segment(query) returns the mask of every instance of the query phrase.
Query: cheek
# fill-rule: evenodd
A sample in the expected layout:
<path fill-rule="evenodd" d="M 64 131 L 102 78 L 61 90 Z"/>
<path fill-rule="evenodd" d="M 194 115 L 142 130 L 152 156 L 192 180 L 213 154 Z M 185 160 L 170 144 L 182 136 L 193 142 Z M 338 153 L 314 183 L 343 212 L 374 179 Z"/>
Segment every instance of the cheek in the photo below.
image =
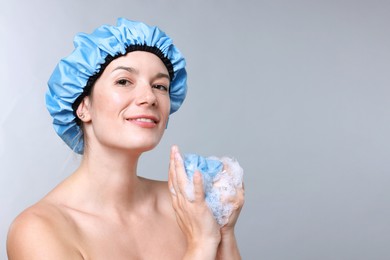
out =
<path fill-rule="evenodd" d="M 163 113 L 166 118 L 168 118 L 170 111 L 170 98 L 168 97 L 164 97 L 166 98 L 162 98 L 164 99 L 160 101 L 161 103 L 160 102 L 162 109 Z"/>
<path fill-rule="evenodd" d="M 121 105 L 124 101 L 123 95 L 121 95 L 118 93 L 115 92 L 111 94 L 111 102 L 113 102 L 113 104 L 117 105 Z"/>
<path fill-rule="evenodd" d="M 115 111 L 119 108 L 125 103 L 123 96 L 118 93 L 113 92 L 111 93 L 103 93 L 99 95 L 96 95 L 94 102 L 95 104 L 102 113 L 102 111 L 111 112 Z"/>

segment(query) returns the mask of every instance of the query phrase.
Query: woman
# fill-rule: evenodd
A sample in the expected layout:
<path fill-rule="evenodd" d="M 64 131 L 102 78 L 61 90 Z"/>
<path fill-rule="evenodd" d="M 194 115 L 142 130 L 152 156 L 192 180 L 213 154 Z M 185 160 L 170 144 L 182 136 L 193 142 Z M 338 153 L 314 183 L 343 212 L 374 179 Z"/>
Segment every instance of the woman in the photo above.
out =
<path fill-rule="evenodd" d="M 234 227 L 244 200 L 243 190 L 239 189 L 231 200 L 235 206 L 227 224 L 220 228 L 205 202 L 201 173 L 197 172 L 193 176 L 195 200 L 189 201 L 185 195 L 186 177 L 182 159 L 177 147 L 173 146 L 171 150 L 168 182 L 154 181 L 137 176 L 137 162 L 142 153 L 152 149 L 158 144 L 167 125 L 169 114 L 175 112 L 184 100 L 186 92 L 186 80 L 185 61 L 168 36 L 157 28 L 148 26 L 142 23 L 119 19 L 117 26 L 102 26 L 90 34 L 79 34 L 75 39 L 75 49 L 71 55 L 60 61 L 50 79 L 46 100 L 49 111 L 53 117 L 53 124 L 58 134 L 74 151 L 84 155 L 79 168 L 40 201 L 20 214 L 10 228 L 7 245 L 9 259 L 207 259 L 240 259 L 234 232 Z"/>

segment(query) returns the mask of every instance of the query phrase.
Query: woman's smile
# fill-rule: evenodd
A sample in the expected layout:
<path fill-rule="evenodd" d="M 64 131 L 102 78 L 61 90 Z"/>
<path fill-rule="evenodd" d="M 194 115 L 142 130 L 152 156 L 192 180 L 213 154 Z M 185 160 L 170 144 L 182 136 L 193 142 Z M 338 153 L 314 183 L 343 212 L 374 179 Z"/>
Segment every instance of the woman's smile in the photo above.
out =
<path fill-rule="evenodd" d="M 125 120 L 143 128 L 152 128 L 156 127 L 159 122 L 158 118 L 154 116 L 148 115 L 141 115 L 137 116 L 134 116 Z"/>

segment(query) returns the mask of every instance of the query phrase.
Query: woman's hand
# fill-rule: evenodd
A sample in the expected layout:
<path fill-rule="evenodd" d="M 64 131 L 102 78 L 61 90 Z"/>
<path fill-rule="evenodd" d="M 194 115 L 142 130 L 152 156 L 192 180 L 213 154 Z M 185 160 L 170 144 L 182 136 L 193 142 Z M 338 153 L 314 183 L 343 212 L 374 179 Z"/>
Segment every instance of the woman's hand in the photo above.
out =
<path fill-rule="evenodd" d="M 235 188 L 236 193 L 232 196 L 226 197 L 222 197 L 223 203 L 228 203 L 232 206 L 232 210 L 231 214 L 227 217 L 227 222 L 221 229 L 221 241 L 218 247 L 216 259 L 230 260 L 236 260 L 241 259 L 240 252 L 238 248 L 237 241 L 234 232 L 234 228 L 236 224 L 239 215 L 244 204 L 244 187 L 243 185 L 240 187 Z M 226 172 L 227 175 L 232 173 Z"/>
<path fill-rule="evenodd" d="M 236 188 L 236 194 L 227 200 L 233 205 L 233 210 L 231 214 L 228 219 L 228 221 L 221 229 L 221 241 L 217 251 L 217 255 L 216 259 L 231 260 L 236 260 L 241 259 L 236 239 L 235 237 L 234 228 L 240 213 L 244 203 L 244 185 L 240 188 Z"/>
<path fill-rule="evenodd" d="M 214 218 L 211 211 L 205 201 L 205 197 L 202 176 L 199 172 L 195 172 L 193 176 L 194 192 L 194 199 L 190 201 L 187 196 L 186 189 L 188 182 L 182 159 L 177 146 L 173 146 L 171 150 L 169 170 L 169 179 L 168 183 L 171 194 L 173 205 L 178 223 L 187 240 L 187 251 L 185 259 L 215 259 L 218 246 L 221 240 L 220 227 Z M 235 222 L 234 217 L 230 225 L 234 225 Z"/>
<path fill-rule="evenodd" d="M 234 231 L 234 228 L 242 208 L 244 204 L 245 199 L 244 184 L 241 188 L 236 188 L 236 193 L 235 195 L 228 198 L 227 199 L 229 203 L 233 206 L 233 209 L 231 214 L 228 218 L 228 222 L 221 228 L 221 234 L 223 235 L 230 232 Z"/>

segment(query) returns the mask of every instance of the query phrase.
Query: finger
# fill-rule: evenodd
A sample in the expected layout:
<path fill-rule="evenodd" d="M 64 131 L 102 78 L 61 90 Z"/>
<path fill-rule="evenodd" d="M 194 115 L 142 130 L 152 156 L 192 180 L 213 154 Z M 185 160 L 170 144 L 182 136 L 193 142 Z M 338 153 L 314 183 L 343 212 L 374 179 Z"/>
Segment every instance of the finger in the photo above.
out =
<path fill-rule="evenodd" d="M 172 196 L 176 196 L 176 192 L 172 184 L 172 182 L 171 184 L 169 180 L 168 182 L 168 187 L 170 192 Z"/>
<path fill-rule="evenodd" d="M 169 174 L 169 179 L 171 184 L 170 188 L 172 193 L 173 193 L 177 194 L 179 190 L 177 179 L 175 158 L 176 146 L 172 146 L 170 155 Z"/>
<path fill-rule="evenodd" d="M 176 195 L 171 194 L 171 196 L 172 206 L 176 214 L 179 214 L 177 213 L 181 210 L 179 210 L 179 206 L 178 199 Z"/>
<path fill-rule="evenodd" d="M 177 146 L 173 148 L 174 153 L 174 157 L 175 175 L 177 183 L 178 189 L 177 191 L 184 195 L 185 193 L 186 188 L 188 184 L 188 179 L 185 171 L 184 164 L 183 160 L 180 154 L 178 147 Z"/>
<path fill-rule="evenodd" d="M 172 151 L 170 154 L 169 170 L 168 179 L 168 185 L 170 192 L 172 195 L 176 195 L 176 193 L 174 185 L 174 177 L 175 179 L 174 172 L 174 162 L 172 154 Z"/>
<path fill-rule="evenodd" d="M 194 197 L 195 201 L 200 202 L 198 201 L 203 201 L 205 197 L 205 195 L 203 183 L 203 178 L 202 174 L 198 171 L 195 171 L 193 177 L 194 193 Z"/>
<path fill-rule="evenodd" d="M 169 165 L 168 180 L 168 186 L 170 193 L 174 195 L 175 193 L 174 187 L 173 186 L 172 179 L 171 166 Z"/>
<path fill-rule="evenodd" d="M 185 193 L 181 187 L 179 182 L 178 173 L 181 169 L 182 168 L 182 171 L 184 171 L 184 166 L 180 168 L 180 161 L 182 160 L 177 146 L 175 145 L 171 147 L 170 166 L 170 170 L 172 187 L 171 188 L 172 197 L 176 196 L 175 197 L 173 201 L 175 204 L 173 206 L 177 208 L 175 209 L 182 208 L 184 204 L 187 199 L 187 197 Z"/>
<path fill-rule="evenodd" d="M 181 210 L 180 201 L 184 199 L 181 199 L 182 196 L 178 197 L 179 188 L 177 182 L 176 172 L 175 167 L 175 162 L 174 155 L 176 150 L 176 146 L 172 146 L 170 154 L 169 173 L 169 177 L 168 182 L 170 193 L 171 193 L 172 205 L 176 213 L 177 218 L 179 219 L 181 218 L 177 215 L 178 213 L 181 217 Z"/>

